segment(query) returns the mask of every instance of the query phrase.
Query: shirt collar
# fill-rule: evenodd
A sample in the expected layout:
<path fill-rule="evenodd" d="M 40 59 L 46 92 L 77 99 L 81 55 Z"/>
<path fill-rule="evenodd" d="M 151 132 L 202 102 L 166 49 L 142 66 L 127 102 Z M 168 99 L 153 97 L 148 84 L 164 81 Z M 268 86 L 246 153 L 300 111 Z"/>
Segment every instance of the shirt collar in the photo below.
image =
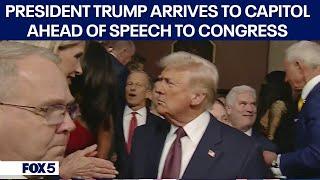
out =
<path fill-rule="evenodd" d="M 210 118 L 209 112 L 205 111 L 196 118 L 184 126 L 183 127 L 187 135 L 191 140 L 194 143 L 198 143 L 203 135 L 206 129 L 208 124 L 209 124 Z M 169 132 L 170 135 L 174 135 L 175 131 L 179 128 L 177 126 L 173 125 L 171 125 L 171 128 Z"/>
<path fill-rule="evenodd" d="M 251 127 L 248 131 L 244 132 L 246 135 L 251 136 L 252 136 L 252 129 Z"/>
<path fill-rule="evenodd" d="M 304 101 L 306 99 L 308 95 L 311 91 L 320 81 L 320 75 L 313 77 L 312 79 L 308 81 L 306 85 L 304 87 L 302 91 L 301 97 Z"/>
<path fill-rule="evenodd" d="M 146 107 L 143 107 L 136 111 L 133 111 L 127 104 L 125 107 L 124 114 L 125 116 L 129 115 L 133 112 L 137 112 L 137 116 L 138 115 L 145 117 L 147 113 L 147 111 Z"/>

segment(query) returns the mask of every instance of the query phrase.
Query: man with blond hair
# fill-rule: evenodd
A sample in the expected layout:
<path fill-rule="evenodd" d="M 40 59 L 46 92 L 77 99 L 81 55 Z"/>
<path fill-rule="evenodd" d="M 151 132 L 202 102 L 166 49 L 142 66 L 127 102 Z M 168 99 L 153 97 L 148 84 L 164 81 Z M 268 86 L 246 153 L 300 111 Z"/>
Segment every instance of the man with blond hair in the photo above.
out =
<path fill-rule="evenodd" d="M 198 56 L 185 52 L 178 52 L 169 55 L 163 58 L 160 63 L 164 69 L 159 76 L 158 85 L 156 88 L 157 96 L 157 111 L 167 119 L 165 120 L 159 120 L 137 128 L 135 133 L 131 155 L 131 166 L 129 178 L 164 178 L 177 179 L 181 178 L 192 179 L 213 179 L 258 178 L 265 177 L 266 170 L 261 153 L 258 149 L 258 147 L 251 139 L 240 132 L 220 122 L 207 111 L 216 97 L 216 92 L 218 81 L 218 73 L 216 67 L 208 61 Z"/>

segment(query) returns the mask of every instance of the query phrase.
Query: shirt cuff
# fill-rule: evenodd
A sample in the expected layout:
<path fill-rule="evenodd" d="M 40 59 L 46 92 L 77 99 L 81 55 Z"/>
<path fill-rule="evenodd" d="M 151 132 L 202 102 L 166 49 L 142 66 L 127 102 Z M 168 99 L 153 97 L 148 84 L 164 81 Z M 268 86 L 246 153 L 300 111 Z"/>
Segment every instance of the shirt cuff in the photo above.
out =
<path fill-rule="evenodd" d="M 280 159 L 281 155 L 280 153 L 277 157 L 277 161 L 276 159 L 278 166 L 279 164 L 279 168 L 277 168 L 271 167 L 271 170 L 275 176 L 275 178 L 282 178 L 280 179 L 285 178 L 287 177 L 283 175 L 282 174 L 282 173 L 280 169 Z"/>

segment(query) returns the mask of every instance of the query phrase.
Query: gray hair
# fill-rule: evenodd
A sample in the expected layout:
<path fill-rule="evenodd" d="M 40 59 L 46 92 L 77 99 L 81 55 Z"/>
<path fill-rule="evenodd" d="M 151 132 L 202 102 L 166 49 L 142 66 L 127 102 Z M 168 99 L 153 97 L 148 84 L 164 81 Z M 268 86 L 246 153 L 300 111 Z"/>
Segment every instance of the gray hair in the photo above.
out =
<path fill-rule="evenodd" d="M 0 42 L 0 100 L 5 99 L 9 96 L 10 92 L 14 89 L 15 79 L 17 75 L 17 70 L 16 61 L 24 58 L 31 55 L 38 55 L 46 59 L 48 59 L 54 62 L 58 62 L 59 58 L 53 54 L 53 53 L 46 49 L 22 43 L 14 42 L 2 41 L 4 42 Z"/>
<path fill-rule="evenodd" d="M 310 41 L 301 41 L 292 45 L 286 50 L 286 54 L 285 59 L 290 62 L 294 62 L 295 61 L 300 60 L 311 67 L 315 67 L 320 65 L 320 45 L 314 42 Z"/>
<path fill-rule="evenodd" d="M 199 56 L 186 52 L 176 52 L 169 55 L 160 60 L 160 66 L 163 68 L 174 68 L 178 70 L 183 70 L 191 72 L 190 83 L 191 88 L 195 89 L 196 88 L 200 88 L 204 90 L 207 96 L 204 104 L 206 109 L 207 108 L 211 107 L 216 97 L 218 82 L 219 77 L 217 67 L 209 61 Z"/>
<path fill-rule="evenodd" d="M 246 93 L 248 92 L 252 94 L 252 95 L 256 100 L 256 93 L 255 89 L 254 89 L 251 87 L 246 85 L 242 85 L 240 86 L 236 86 L 232 88 L 229 92 L 226 97 L 226 105 L 230 106 L 234 105 L 236 99 L 239 94 Z"/>

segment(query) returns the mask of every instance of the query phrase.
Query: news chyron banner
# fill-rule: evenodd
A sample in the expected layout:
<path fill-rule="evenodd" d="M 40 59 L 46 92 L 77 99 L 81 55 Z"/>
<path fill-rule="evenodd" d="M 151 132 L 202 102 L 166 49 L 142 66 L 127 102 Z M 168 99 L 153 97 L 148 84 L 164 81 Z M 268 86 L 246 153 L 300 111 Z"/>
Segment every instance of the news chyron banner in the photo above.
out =
<path fill-rule="evenodd" d="M 143 1 L 131 0 L 122 1 L 115 0 L 24 0 L 0 0 L 0 21 L 1 27 L 0 40 L 53 40 L 80 39 L 111 40 L 127 39 L 134 40 L 167 40 L 171 39 L 180 40 L 213 40 L 217 39 L 224 40 L 285 40 L 320 39 L 320 25 L 319 21 L 320 13 L 320 1 L 314 0 L 223 0 L 216 1 L 212 0 L 187 0 L 147 0 Z"/>

